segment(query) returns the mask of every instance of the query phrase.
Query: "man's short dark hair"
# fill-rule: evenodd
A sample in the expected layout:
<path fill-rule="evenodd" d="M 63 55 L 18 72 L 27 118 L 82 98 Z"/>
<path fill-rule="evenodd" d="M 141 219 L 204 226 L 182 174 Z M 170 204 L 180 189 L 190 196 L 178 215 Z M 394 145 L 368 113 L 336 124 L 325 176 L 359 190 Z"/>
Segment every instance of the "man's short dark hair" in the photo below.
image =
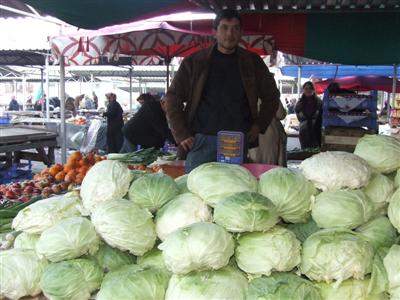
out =
<path fill-rule="evenodd" d="M 241 26 L 241 18 L 237 10 L 229 9 L 224 9 L 220 11 L 219 11 L 213 23 L 213 28 L 216 30 L 219 24 L 222 19 L 230 19 L 235 18 L 239 20 Z"/>

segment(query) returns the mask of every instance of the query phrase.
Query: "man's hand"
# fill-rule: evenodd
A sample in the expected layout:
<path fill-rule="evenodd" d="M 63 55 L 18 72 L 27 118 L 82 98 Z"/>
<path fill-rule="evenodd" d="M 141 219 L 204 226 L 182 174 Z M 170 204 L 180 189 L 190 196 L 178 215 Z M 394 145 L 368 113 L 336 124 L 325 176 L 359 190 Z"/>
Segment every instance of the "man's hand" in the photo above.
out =
<path fill-rule="evenodd" d="M 193 146 L 194 138 L 195 137 L 191 136 L 185 139 L 186 140 L 181 141 L 180 146 L 182 146 L 182 147 L 185 151 L 189 152 Z"/>
<path fill-rule="evenodd" d="M 259 133 L 260 133 L 260 129 L 257 124 L 253 124 L 251 128 L 247 134 L 248 140 L 250 144 L 251 144 L 257 141 Z"/>

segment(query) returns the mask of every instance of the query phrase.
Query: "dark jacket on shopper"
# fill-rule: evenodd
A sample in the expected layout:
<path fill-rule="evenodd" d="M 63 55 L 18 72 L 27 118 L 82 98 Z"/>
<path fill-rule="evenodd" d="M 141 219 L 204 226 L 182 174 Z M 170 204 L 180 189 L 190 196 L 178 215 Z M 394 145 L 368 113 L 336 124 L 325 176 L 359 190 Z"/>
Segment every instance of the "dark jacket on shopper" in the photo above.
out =
<path fill-rule="evenodd" d="M 119 103 L 116 100 L 108 102 L 110 103 L 107 106 L 107 110 L 104 114 L 107 118 L 107 137 L 108 153 L 118 153 L 121 148 L 123 143 L 122 128 L 124 124 L 123 121 L 123 110 Z"/>
<path fill-rule="evenodd" d="M 18 103 L 17 100 L 13 99 L 12 99 L 9 104 L 9 106 L 8 110 L 11 111 L 19 111 L 20 108 Z"/>
<path fill-rule="evenodd" d="M 147 101 L 142 105 L 138 111 L 125 125 L 122 130 L 124 136 L 132 145 L 137 146 L 139 145 L 143 148 L 155 147 L 157 149 L 163 147 L 165 141 L 168 140 L 173 142 L 174 140 L 168 126 L 165 114 L 161 107 L 160 101 Z"/>
<path fill-rule="evenodd" d="M 194 54 L 189 56 L 184 59 L 165 97 L 167 116 L 170 127 L 177 143 L 178 143 L 193 135 L 193 121 L 197 112 L 203 93 L 204 88 L 208 78 L 209 69 L 214 47 L 215 46 L 199 51 Z M 277 111 L 280 94 L 274 79 L 269 70 L 261 58 L 257 55 L 239 47 L 238 46 L 237 52 L 240 74 L 252 117 L 252 123 L 258 125 L 263 134 Z M 259 98 L 261 101 L 258 107 Z"/>
<path fill-rule="evenodd" d="M 321 136 L 322 114 L 322 103 L 321 99 L 315 95 L 308 97 L 303 95 L 297 103 L 295 109 L 296 115 L 300 123 L 299 136 L 300 143 L 302 149 L 320 147 L 321 143 Z"/>

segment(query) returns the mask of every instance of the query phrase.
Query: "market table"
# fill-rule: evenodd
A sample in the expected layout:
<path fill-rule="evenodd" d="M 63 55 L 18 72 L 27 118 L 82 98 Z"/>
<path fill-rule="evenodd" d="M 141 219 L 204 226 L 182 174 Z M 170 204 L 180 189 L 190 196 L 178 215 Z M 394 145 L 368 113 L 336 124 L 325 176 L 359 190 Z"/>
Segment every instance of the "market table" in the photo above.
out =
<path fill-rule="evenodd" d="M 41 161 L 49 166 L 54 162 L 54 149 L 57 145 L 57 133 L 45 129 L 41 127 L 27 126 L 6 126 L 4 127 L 0 127 L 0 153 L 6 153 L 6 167 L 8 167 L 12 164 L 13 152 L 14 154 L 14 160 L 18 163 L 20 159 L 24 159 L 37 161 Z M 23 151 L 21 150 L 36 149 L 36 153 Z M 47 148 L 47 153 L 45 149 L 45 148 Z"/>

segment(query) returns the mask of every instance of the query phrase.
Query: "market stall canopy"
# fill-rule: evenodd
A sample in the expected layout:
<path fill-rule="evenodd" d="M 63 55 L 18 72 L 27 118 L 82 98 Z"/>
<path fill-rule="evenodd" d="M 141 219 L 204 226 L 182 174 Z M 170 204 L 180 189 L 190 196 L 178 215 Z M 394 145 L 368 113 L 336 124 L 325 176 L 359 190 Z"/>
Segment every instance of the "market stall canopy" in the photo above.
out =
<path fill-rule="evenodd" d="M 122 0 L 115 0 L 111 1 L 107 0 L 71 0 L 65 1 L 43 0 L 23 0 L 23 2 L 29 4 L 34 7 L 55 17 L 77 27 L 87 29 L 96 29 L 112 25 L 166 14 L 199 9 L 198 6 L 189 1 L 183 0 L 163 0 L 159 1 L 139 0 L 132 1 Z"/>
<path fill-rule="evenodd" d="M 323 93 L 332 82 L 336 82 L 339 83 L 340 87 L 343 88 L 358 91 L 366 91 L 377 90 L 381 91 L 392 92 L 393 86 L 393 78 L 381 76 L 350 76 L 346 77 L 324 80 L 325 81 L 314 82 L 314 86 L 317 93 L 319 94 Z M 397 81 L 396 88 L 396 92 L 400 94 L 400 81 Z"/>
<path fill-rule="evenodd" d="M 350 76 L 366 76 L 370 75 L 379 76 L 393 76 L 394 72 L 394 67 L 389 65 L 366 66 L 344 65 L 301 65 L 301 78 L 334 78 Z M 298 77 L 298 66 L 285 66 L 281 68 L 282 75 L 293 77 Z M 397 67 L 397 74 L 400 74 L 400 67 Z"/>
<path fill-rule="evenodd" d="M 214 40 L 212 28 L 212 20 L 192 20 L 190 21 L 140 21 L 124 24 L 106 27 L 95 31 L 81 31 L 75 34 L 53 37 L 51 40 L 51 47 L 52 53 L 57 61 L 63 55 L 66 59 L 66 63 L 70 65 L 85 65 L 98 63 L 101 57 L 107 57 L 111 60 L 117 59 L 122 55 L 132 56 L 138 61 L 142 61 L 144 56 L 157 56 L 163 58 L 167 65 L 173 57 L 183 57 L 198 50 L 209 46 L 213 44 Z M 245 32 L 240 42 L 241 46 L 260 55 L 272 54 L 274 51 L 274 42 L 273 37 L 250 32 Z"/>

